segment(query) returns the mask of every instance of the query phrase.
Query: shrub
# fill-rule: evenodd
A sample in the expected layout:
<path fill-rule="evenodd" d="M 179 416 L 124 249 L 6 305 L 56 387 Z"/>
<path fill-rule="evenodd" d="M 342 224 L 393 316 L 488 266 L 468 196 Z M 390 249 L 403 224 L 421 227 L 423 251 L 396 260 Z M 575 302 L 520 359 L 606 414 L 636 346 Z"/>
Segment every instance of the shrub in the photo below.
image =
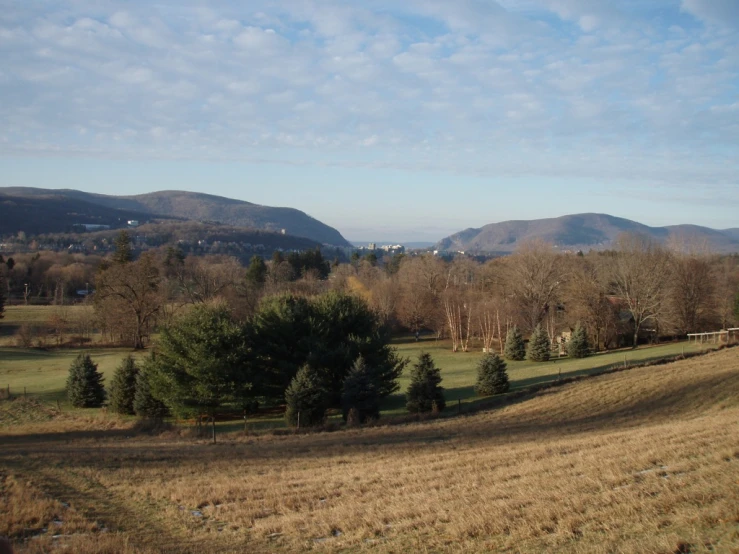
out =
<path fill-rule="evenodd" d="M 527 356 L 529 360 L 540 362 L 547 361 L 550 359 L 551 351 L 551 344 L 548 334 L 538 324 L 530 338 Z"/>
<path fill-rule="evenodd" d="M 586 329 L 578 323 L 567 346 L 567 352 L 569 357 L 574 358 L 584 358 L 589 355 L 590 351 Z"/>
<path fill-rule="evenodd" d="M 24 322 L 19 328 L 15 335 L 15 339 L 17 346 L 25 348 L 31 348 L 34 344 L 37 337 L 37 332 L 36 328 Z"/>
<path fill-rule="evenodd" d="M 442 411 L 445 406 L 445 402 L 443 393 L 443 389 L 440 385 L 442 379 L 440 375 L 440 370 L 436 367 L 429 353 L 419 353 L 418 361 L 413 366 L 411 372 L 411 381 L 406 394 L 406 406 L 409 412 L 413 413 L 428 412 L 433 410 Z"/>
<path fill-rule="evenodd" d="M 478 374 L 474 392 L 481 396 L 486 396 L 508 392 L 510 386 L 506 369 L 506 362 L 496 354 L 492 353 L 482 357 L 478 364 Z"/>
<path fill-rule="evenodd" d="M 103 385 L 103 377 L 97 368 L 97 364 L 93 363 L 89 355 L 85 354 L 80 354 L 72 363 L 69 369 L 69 374 L 66 385 L 68 398 L 74 407 L 82 408 L 101 407 L 106 398 L 106 392 Z"/>
<path fill-rule="evenodd" d="M 523 338 L 517 326 L 513 326 L 507 333 L 504 351 L 504 355 L 505 359 L 513 361 L 520 361 L 525 359 L 526 354 L 526 350 Z"/>
<path fill-rule="evenodd" d="M 321 383 L 318 373 L 310 366 L 306 364 L 300 368 L 288 387 L 285 393 L 286 406 L 285 417 L 288 424 L 294 426 L 311 426 L 323 424 L 325 417 L 327 394 Z"/>
<path fill-rule="evenodd" d="M 341 400 L 343 416 L 348 423 L 350 412 L 354 412 L 357 423 L 363 423 L 369 419 L 375 419 L 379 417 L 379 407 L 380 397 L 372 370 L 366 363 L 362 356 L 357 358 L 344 381 Z"/>
<path fill-rule="evenodd" d="M 139 371 L 133 358 L 130 355 L 123 359 L 115 372 L 110 385 L 109 406 L 113 412 L 128 415 L 135 415 L 134 400 L 136 389 L 137 376 Z"/>

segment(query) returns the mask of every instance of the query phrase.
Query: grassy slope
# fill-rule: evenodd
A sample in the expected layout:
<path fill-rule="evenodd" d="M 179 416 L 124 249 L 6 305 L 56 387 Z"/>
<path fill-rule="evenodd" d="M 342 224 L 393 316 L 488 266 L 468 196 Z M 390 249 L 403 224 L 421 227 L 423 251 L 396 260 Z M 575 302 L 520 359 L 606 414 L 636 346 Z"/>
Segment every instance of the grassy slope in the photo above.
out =
<path fill-rule="evenodd" d="M 99 541 L 94 531 L 64 540 L 80 552 L 136 551 L 143 546 L 165 552 L 365 551 L 646 552 L 729 552 L 739 549 L 739 351 L 732 349 L 664 366 L 635 369 L 550 389 L 499 410 L 471 416 L 406 425 L 297 436 L 230 437 L 217 446 L 172 437 L 126 439 L 117 431 L 57 435 L 53 433 L 7 438 L 0 452 L 0 474 L 5 474 L 6 490 L 0 494 L 0 531 L 12 528 L 19 551 L 41 551 L 54 541 L 45 534 L 24 546 L 18 531 L 38 503 L 38 526 L 49 525 L 42 513 L 46 497 L 27 490 L 23 501 L 8 488 L 30 486 L 72 506 L 53 513 L 85 533 L 79 515 L 119 532 Z"/>

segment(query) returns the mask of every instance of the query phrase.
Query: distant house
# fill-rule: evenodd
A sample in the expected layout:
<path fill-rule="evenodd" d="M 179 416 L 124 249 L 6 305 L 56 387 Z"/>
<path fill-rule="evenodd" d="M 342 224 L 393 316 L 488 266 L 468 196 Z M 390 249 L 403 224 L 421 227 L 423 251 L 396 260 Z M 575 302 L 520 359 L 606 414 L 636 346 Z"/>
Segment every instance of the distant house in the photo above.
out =
<path fill-rule="evenodd" d="M 138 220 L 128 220 L 126 224 L 130 227 L 138 227 L 140 224 Z"/>

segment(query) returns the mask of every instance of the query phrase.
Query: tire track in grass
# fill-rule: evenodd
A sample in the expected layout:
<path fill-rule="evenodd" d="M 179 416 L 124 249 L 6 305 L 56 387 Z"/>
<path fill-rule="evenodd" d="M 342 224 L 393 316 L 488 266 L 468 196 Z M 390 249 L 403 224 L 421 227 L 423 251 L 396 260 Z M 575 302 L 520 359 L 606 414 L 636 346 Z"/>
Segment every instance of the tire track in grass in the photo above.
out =
<path fill-rule="evenodd" d="M 26 459 L 8 464 L 10 471 L 18 478 L 22 478 L 53 498 L 68 505 L 89 521 L 96 522 L 99 528 L 122 533 L 127 536 L 131 544 L 145 552 L 180 553 L 235 552 L 233 541 L 229 544 L 215 534 L 199 537 L 175 519 L 162 521 L 163 507 L 154 501 L 138 502 L 134 498 L 124 497 L 96 481 L 68 468 L 50 468 L 39 461 L 30 461 Z M 242 549 L 248 545 L 240 545 Z"/>

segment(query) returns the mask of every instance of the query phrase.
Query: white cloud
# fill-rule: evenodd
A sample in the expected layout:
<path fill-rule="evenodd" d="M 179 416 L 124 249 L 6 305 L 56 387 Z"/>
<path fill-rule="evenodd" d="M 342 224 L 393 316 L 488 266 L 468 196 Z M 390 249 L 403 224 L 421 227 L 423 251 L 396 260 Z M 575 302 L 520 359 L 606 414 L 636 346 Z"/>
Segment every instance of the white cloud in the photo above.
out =
<path fill-rule="evenodd" d="M 56 153 L 90 156 L 268 160 L 276 164 L 313 163 L 339 167 L 370 167 L 480 175 L 517 175 L 667 180 L 692 186 L 709 182 L 736 184 L 739 162 L 731 154 L 739 139 L 736 98 L 739 93 L 739 39 L 733 33 L 717 33 L 700 24 L 686 25 L 675 4 L 669 17 L 631 10 L 604 0 L 413 1 L 400 4 L 386 0 L 371 0 L 360 7 L 335 0 L 291 0 L 205 9 L 185 3 L 149 3 L 112 0 L 91 8 L 79 2 L 63 8 L 47 0 L 6 11 L 0 19 L 0 124 L 3 155 Z M 710 24 L 731 18 L 737 2 L 684 0 L 681 9 Z"/>
<path fill-rule="evenodd" d="M 682 0 L 680 9 L 704 21 L 723 26 L 733 27 L 735 28 L 739 27 L 739 3 L 735 0 Z"/>

